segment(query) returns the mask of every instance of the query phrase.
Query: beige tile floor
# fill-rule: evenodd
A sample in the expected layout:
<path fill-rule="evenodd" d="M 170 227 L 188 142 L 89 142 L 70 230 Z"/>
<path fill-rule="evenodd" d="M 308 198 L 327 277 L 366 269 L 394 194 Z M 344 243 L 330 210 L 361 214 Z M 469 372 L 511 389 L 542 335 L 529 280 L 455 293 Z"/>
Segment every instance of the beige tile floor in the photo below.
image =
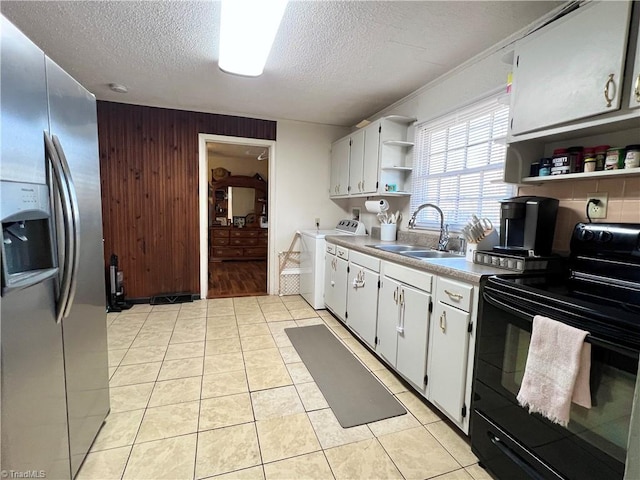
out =
<path fill-rule="evenodd" d="M 80 472 L 77 479 L 270 479 L 404 479 L 478 480 L 491 478 L 478 464 L 467 442 L 419 397 L 413 393 L 326 311 L 313 311 L 300 296 L 283 297 L 265 296 L 208 300 L 169 306 L 135 305 L 131 310 L 107 316 L 111 391 L 111 411 Z M 348 429 L 342 429 L 283 329 L 325 323 L 409 411 L 406 415 Z"/>

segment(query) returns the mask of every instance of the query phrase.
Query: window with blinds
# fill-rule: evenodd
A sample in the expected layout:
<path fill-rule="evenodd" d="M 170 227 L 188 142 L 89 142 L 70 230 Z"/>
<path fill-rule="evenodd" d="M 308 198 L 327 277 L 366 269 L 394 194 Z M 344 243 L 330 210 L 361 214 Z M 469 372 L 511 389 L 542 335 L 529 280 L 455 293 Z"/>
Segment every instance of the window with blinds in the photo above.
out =
<path fill-rule="evenodd" d="M 497 96 L 479 102 L 432 121 L 417 126 L 416 132 L 411 204 L 411 212 L 424 203 L 434 203 L 443 210 L 446 224 L 453 230 L 460 230 L 474 214 L 481 218 L 489 218 L 495 225 L 499 225 L 500 209 L 499 200 L 513 195 L 513 187 L 502 182 L 506 150 L 506 138 L 508 127 L 509 107 L 498 102 Z M 417 217 L 416 226 L 428 228 L 439 228 L 439 218 L 433 209 L 425 208 Z"/>

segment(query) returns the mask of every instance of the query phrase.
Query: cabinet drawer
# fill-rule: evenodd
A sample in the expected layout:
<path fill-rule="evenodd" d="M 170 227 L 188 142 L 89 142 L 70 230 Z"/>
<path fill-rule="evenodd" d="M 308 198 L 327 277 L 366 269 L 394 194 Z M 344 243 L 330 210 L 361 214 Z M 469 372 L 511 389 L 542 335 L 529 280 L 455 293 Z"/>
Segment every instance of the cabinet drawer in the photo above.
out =
<path fill-rule="evenodd" d="M 229 243 L 229 238 L 219 238 L 215 237 L 211 239 L 211 242 L 213 246 L 221 246 L 228 245 Z"/>
<path fill-rule="evenodd" d="M 236 246 L 248 246 L 257 245 L 258 243 L 258 239 L 256 238 L 245 238 L 241 237 L 239 238 L 231 238 L 230 243 L 231 245 Z"/>
<path fill-rule="evenodd" d="M 374 257 L 355 251 L 350 251 L 350 259 L 351 263 L 367 268 L 375 272 L 380 272 L 380 260 Z"/>
<path fill-rule="evenodd" d="M 243 257 L 243 248 L 223 247 L 215 247 L 212 249 L 214 257 Z"/>
<path fill-rule="evenodd" d="M 348 260 L 349 256 L 349 250 L 345 248 L 340 246 L 336 246 L 336 255 L 340 258 L 347 260 Z"/>
<path fill-rule="evenodd" d="M 229 236 L 229 230 L 219 229 L 212 229 L 211 232 L 211 236 L 214 238 L 228 238 Z"/>
<path fill-rule="evenodd" d="M 264 246 L 268 245 L 268 238 L 264 237 L 260 237 L 259 239 L 258 237 L 258 245 L 264 245 Z"/>
<path fill-rule="evenodd" d="M 261 229 L 259 232 L 259 237 L 263 238 L 267 238 L 268 236 L 268 230 L 266 229 Z"/>
<path fill-rule="evenodd" d="M 436 299 L 445 304 L 456 307 L 466 312 L 470 312 L 473 293 L 473 287 L 467 284 L 444 278 L 438 278 Z"/>
<path fill-rule="evenodd" d="M 407 284 L 426 292 L 431 292 L 433 276 L 430 274 L 393 263 L 383 262 L 383 274 L 386 276 Z"/>
<path fill-rule="evenodd" d="M 266 257 L 267 253 L 267 249 L 264 247 L 251 247 L 247 248 L 244 248 L 244 256 L 247 257 Z"/>
<path fill-rule="evenodd" d="M 259 232 L 254 230 L 244 230 L 240 229 L 238 230 L 232 230 L 230 233 L 231 238 L 257 238 L 259 234 Z"/>
<path fill-rule="evenodd" d="M 335 244 L 327 243 L 326 246 L 326 252 L 332 255 L 335 255 L 336 253 L 337 247 Z"/>

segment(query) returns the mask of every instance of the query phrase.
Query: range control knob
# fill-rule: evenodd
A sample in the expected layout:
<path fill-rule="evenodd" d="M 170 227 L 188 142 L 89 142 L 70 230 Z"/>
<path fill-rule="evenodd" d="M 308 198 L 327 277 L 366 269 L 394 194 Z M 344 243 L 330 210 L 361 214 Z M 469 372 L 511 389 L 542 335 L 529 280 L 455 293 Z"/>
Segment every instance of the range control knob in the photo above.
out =
<path fill-rule="evenodd" d="M 583 229 L 580 233 L 580 239 L 584 241 L 589 241 L 593 240 L 595 236 L 593 231 L 588 229 Z"/>
<path fill-rule="evenodd" d="M 598 241 L 604 243 L 611 241 L 613 239 L 613 235 L 611 232 L 605 231 L 601 231 L 598 235 Z"/>

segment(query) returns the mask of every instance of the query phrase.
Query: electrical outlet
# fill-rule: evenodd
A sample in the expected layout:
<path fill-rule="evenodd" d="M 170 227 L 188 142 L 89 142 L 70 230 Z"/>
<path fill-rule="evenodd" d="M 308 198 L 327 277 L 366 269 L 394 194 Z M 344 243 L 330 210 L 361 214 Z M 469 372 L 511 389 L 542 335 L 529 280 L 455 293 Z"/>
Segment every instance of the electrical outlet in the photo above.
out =
<path fill-rule="evenodd" d="M 599 200 L 599 204 L 596 205 L 592 203 L 588 204 L 588 209 L 589 215 L 591 219 L 603 219 L 607 217 L 608 193 L 598 192 L 600 193 L 589 193 L 587 196 L 587 202 L 592 199 Z"/>

